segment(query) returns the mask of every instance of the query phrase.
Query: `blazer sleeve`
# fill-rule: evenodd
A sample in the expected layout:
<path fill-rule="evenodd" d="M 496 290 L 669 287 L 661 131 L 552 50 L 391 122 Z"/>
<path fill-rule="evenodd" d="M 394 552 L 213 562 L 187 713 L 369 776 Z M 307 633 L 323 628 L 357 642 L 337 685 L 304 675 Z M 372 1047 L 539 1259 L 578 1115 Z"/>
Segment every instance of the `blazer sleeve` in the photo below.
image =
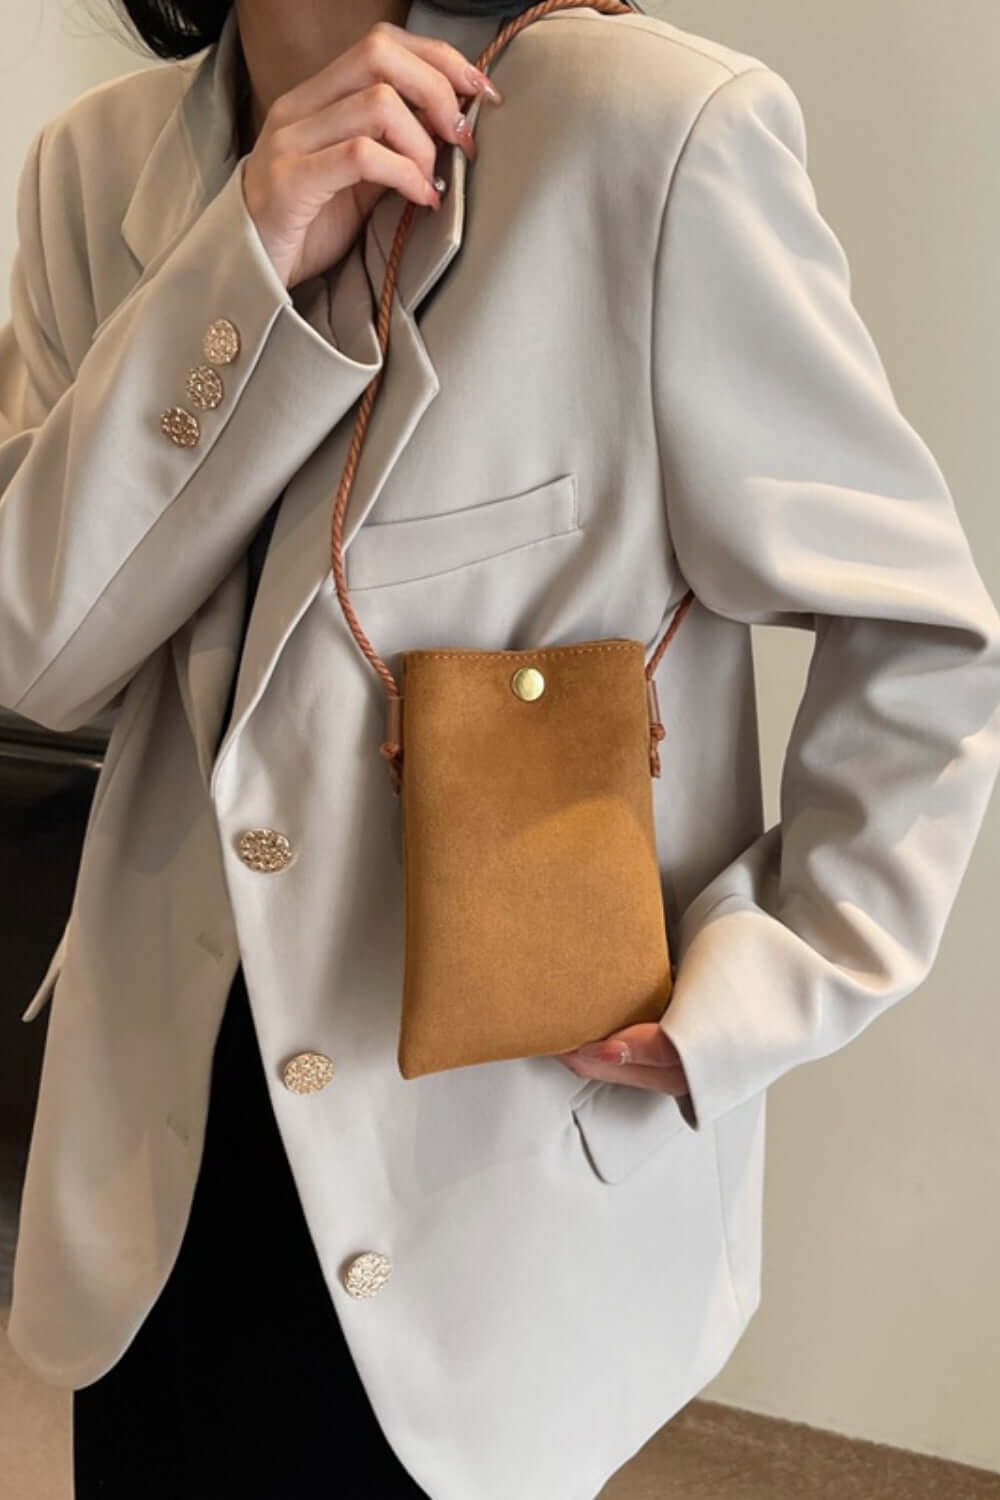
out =
<path fill-rule="evenodd" d="M 839 1049 L 928 976 L 980 828 L 1000 764 L 1000 618 L 975 564 L 952 498 L 934 458 L 898 409 L 872 339 L 852 305 L 845 252 L 816 207 L 799 104 L 781 75 L 762 65 L 727 81 L 711 96 L 687 138 L 667 196 L 655 268 L 652 366 L 655 415 L 671 537 L 678 563 L 701 606 L 738 622 L 813 627 L 815 637 L 806 684 L 788 741 L 780 783 L 780 819 L 710 881 L 680 915 L 675 987 L 660 1024 L 681 1055 L 691 1091 L 678 1102 L 689 1126 L 703 1129 L 796 1066 Z"/>
<path fill-rule="evenodd" d="M 193 614 L 237 562 L 266 511 L 302 463 L 357 398 L 382 364 L 373 324 L 357 360 L 339 350 L 300 316 L 263 246 L 242 195 L 242 161 L 177 242 L 98 327 L 78 366 L 72 370 L 59 336 L 49 275 L 58 257 L 46 253 L 59 220 L 60 181 L 47 181 L 44 126 L 30 145 L 17 188 L 17 247 L 10 280 L 11 316 L 0 338 L 0 703 L 56 731 L 72 730 L 108 705 L 149 654 Z M 210 323 L 223 316 L 235 324 L 241 345 L 234 360 L 219 369 L 225 394 L 216 409 L 196 412 L 201 433 L 193 447 L 179 447 L 160 431 L 161 413 L 171 405 L 186 405 L 185 371 L 204 361 L 202 338 Z"/>

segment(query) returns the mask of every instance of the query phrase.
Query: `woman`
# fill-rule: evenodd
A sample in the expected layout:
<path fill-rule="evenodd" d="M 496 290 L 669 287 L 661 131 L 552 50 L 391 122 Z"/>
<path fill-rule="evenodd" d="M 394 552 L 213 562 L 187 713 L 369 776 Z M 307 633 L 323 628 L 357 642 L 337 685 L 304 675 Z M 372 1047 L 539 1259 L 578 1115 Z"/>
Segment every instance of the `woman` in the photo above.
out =
<path fill-rule="evenodd" d="M 58 730 L 117 705 L 65 939 L 25 1017 L 52 1003 L 15 1267 L 10 1341 L 41 1378 L 73 1389 L 77 1495 L 285 1495 L 306 1480 L 352 1494 L 482 1500 L 584 1500 L 722 1367 L 759 1303 L 764 1096 L 776 1077 L 847 1042 L 928 974 L 1000 767 L 1000 625 L 938 466 L 901 414 L 850 297 L 846 261 L 814 201 L 796 97 L 767 65 L 645 15 L 551 10 L 514 37 L 490 70 L 499 98 L 469 68 L 516 5 L 130 3 L 140 33 L 163 58 L 208 48 L 193 67 L 167 63 L 90 91 L 37 133 L 21 176 L 11 321 L 0 343 L 2 702 Z M 420 643 L 502 647 L 622 635 L 652 642 L 688 586 L 697 598 L 656 674 L 668 732 L 654 803 L 676 983 L 665 1017 L 569 1055 L 523 1058 L 403 1080 L 396 1069 L 401 945 L 397 814 L 377 755 L 382 703 L 344 622 L 329 574 L 329 514 L 360 396 L 381 365 L 373 311 L 403 203 L 418 213 L 400 265 L 389 350 L 343 533 L 353 601 L 383 656 Z M 762 830 L 749 625 L 780 622 L 816 631 L 816 652 L 788 747 L 781 824 Z"/>

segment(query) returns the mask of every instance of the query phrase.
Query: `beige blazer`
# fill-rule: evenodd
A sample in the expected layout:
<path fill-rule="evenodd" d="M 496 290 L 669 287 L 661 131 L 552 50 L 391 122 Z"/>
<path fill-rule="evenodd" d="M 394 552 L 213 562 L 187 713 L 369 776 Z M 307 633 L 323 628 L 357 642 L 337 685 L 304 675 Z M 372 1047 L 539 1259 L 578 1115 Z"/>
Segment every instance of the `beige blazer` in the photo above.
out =
<path fill-rule="evenodd" d="M 402 964 L 398 809 L 381 762 L 382 691 L 345 627 L 329 572 L 329 518 L 357 400 L 380 364 L 371 310 L 402 199 L 385 194 L 343 267 L 286 293 L 247 215 L 233 143 L 234 20 L 193 63 L 156 65 L 90 90 L 37 132 L 20 180 L 11 323 L 0 334 L 0 702 L 55 730 L 72 730 L 112 704 L 118 711 L 91 811 L 67 936 L 28 1014 L 52 998 L 41 1086 L 25 1186 L 9 1330 L 14 1349 L 43 1380 L 80 1388 L 106 1372 L 131 1340 L 169 1272 L 185 1226 L 202 1145 L 214 1038 L 241 953 L 272 1102 L 334 1305 L 376 1414 L 404 1465 L 434 1500 L 590 1500 L 608 1476 L 723 1366 L 759 1303 L 765 1091 L 774 1079 L 845 1044 L 923 981 L 932 966 L 1000 765 L 1000 622 L 937 464 L 901 413 L 850 295 L 844 252 L 815 205 L 796 96 L 767 65 L 641 13 L 608 18 L 583 5 L 533 24 L 496 61 L 506 104 L 477 111 L 478 163 L 447 147 L 444 209 L 422 210 L 402 264 L 387 365 L 345 525 L 349 582 L 362 624 L 383 655 L 418 646 L 523 647 L 618 635 L 652 642 L 689 585 L 697 596 L 656 674 L 668 734 L 654 794 L 664 894 L 679 976 L 663 1024 L 688 1070 L 690 1100 L 577 1078 L 552 1057 L 522 1058 L 403 1081 L 395 1064 Z M 780 823 L 763 829 L 750 628 L 756 622 L 814 631 L 809 679 L 787 748 Z M 239 334 L 218 407 L 195 412 L 184 392 L 208 327 L 222 318 Z M 241 661 L 237 661 L 248 539 L 275 498 L 282 498 Z M 408 24 L 478 53 L 496 28 L 414 4 Z M 311 1050 L 333 1061 L 333 1078 L 312 1094 L 287 1086 L 286 1063 Z M 267 828 L 286 836 L 292 858 L 268 873 L 252 857 Z M 198 435 L 184 447 L 160 430 L 168 407 L 194 411 Z M 388 1275 L 373 1297 L 354 1295 L 369 1251 Z M 218 744 L 226 692 L 237 668 L 234 717 Z"/>

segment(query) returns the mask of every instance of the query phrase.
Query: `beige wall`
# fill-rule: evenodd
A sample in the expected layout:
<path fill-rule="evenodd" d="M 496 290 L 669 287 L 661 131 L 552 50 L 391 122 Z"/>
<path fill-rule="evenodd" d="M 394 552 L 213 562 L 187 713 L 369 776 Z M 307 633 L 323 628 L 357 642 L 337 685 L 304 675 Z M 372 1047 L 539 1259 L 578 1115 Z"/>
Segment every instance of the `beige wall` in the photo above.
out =
<path fill-rule="evenodd" d="M 1000 1430 L 995 1419 L 1000 1360 L 1000 1095 L 994 1077 L 1000 1034 L 988 895 L 1000 881 L 1000 800 L 996 798 L 929 983 L 838 1055 L 799 1069 L 776 1084 L 769 1096 L 764 1304 L 726 1369 L 705 1394 L 725 1402 L 1000 1470 Z M 948 477 L 982 572 L 1000 598 L 1000 530 L 993 507 L 1000 456 L 996 366 L 1000 359 L 1000 221 L 996 175 L 1000 114 L 995 73 L 1000 50 L 1000 9 L 994 0 L 964 0 L 949 9 L 936 0 L 754 0 L 662 0 L 648 7 L 685 27 L 754 53 L 785 74 L 803 102 L 819 202 L 851 257 L 856 299 L 876 338 L 902 408 L 930 444 Z M 106 76 L 142 65 L 142 56 L 100 34 L 110 4 L 9 7 L 0 94 L 0 316 L 5 316 L 16 174 L 32 130 L 64 101 Z M 804 678 L 810 638 L 775 629 L 756 633 L 769 822 L 777 816 L 776 789 L 783 747 Z"/>
<path fill-rule="evenodd" d="M 727 1368 L 705 1394 L 729 1403 L 1000 1470 L 1000 1096 L 996 1075 L 1000 1044 L 997 968 L 990 956 L 1000 869 L 1000 801 L 993 802 L 930 980 L 839 1054 L 795 1070 L 768 1093 L 764 1303 Z M 1000 10 L 995 0 L 877 0 L 658 0 L 648 8 L 680 25 L 754 54 L 784 74 L 802 101 L 819 204 L 850 255 L 855 300 L 876 338 L 901 408 L 929 443 L 947 476 L 981 571 L 995 597 L 1000 599 L 1000 531 L 996 485 L 1000 469 L 1000 197 L 998 193 Z M 778 817 L 777 781 L 784 744 L 804 677 L 811 639 L 788 630 L 754 630 L 769 822 Z"/>

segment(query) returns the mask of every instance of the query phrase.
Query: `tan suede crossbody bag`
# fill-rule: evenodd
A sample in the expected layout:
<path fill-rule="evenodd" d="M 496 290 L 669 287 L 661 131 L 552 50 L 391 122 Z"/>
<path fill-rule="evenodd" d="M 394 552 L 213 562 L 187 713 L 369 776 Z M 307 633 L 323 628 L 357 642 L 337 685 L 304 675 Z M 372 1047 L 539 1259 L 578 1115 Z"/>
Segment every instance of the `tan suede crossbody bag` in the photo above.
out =
<path fill-rule="evenodd" d="M 647 663 L 643 642 L 611 638 L 524 649 L 412 649 L 401 653 L 399 683 L 366 637 L 348 596 L 341 545 L 345 510 L 388 348 L 390 313 L 398 266 L 416 206 L 408 202 L 397 226 L 380 298 L 377 331 L 384 362 L 362 396 L 332 518 L 331 567 L 339 600 L 352 635 L 385 689 L 385 737 L 379 749 L 401 802 L 404 914 L 404 975 L 397 1066 L 405 1079 L 469 1064 L 565 1051 L 637 1022 L 660 1019 L 668 1003 L 673 981 L 656 847 L 651 778 L 660 774 L 659 745 L 664 735 L 653 677 L 664 650 L 692 601 L 691 590 L 683 597 Z M 579 4 L 579 0 L 545 0 L 503 26 L 476 62 L 484 71 L 513 34 L 546 12 Z M 622 0 L 588 0 L 599 11 L 635 13 Z"/>

